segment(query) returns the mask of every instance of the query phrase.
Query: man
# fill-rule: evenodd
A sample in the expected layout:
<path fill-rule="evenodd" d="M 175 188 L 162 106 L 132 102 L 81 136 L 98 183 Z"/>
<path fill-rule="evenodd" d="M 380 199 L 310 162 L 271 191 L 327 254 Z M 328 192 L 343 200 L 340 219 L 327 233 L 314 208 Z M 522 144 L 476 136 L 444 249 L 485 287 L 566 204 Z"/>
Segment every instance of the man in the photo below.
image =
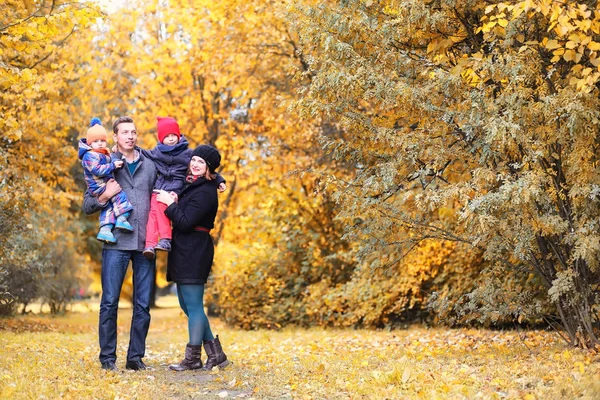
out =
<path fill-rule="evenodd" d="M 117 320 L 118 306 L 121 289 L 130 260 L 133 270 L 133 312 L 129 345 L 127 354 L 126 369 L 137 370 L 147 369 L 142 360 L 145 354 L 145 343 L 151 319 L 149 309 L 151 290 L 155 277 L 155 261 L 146 259 L 142 253 L 145 244 L 146 228 L 149 212 L 151 196 L 157 174 L 154 163 L 142 155 L 136 148 L 137 132 L 132 118 L 125 116 L 117 119 L 113 124 L 113 138 L 119 152 L 112 155 L 113 159 L 124 159 L 125 165 L 115 172 L 115 180 L 108 182 L 105 192 L 97 198 L 86 192 L 83 204 L 83 211 L 88 215 L 97 212 L 107 205 L 110 198 L 123 189 L 134 208 L 128 219 L 133 228 L 133 232 L 115 231 L 117 242 L 113 244 L 105 243 L 103 248 L 101 277 L 102 291 L 99 320 L 99 341 L 101 350 L 99 357 L 103 369 L 116 371 Z"/>

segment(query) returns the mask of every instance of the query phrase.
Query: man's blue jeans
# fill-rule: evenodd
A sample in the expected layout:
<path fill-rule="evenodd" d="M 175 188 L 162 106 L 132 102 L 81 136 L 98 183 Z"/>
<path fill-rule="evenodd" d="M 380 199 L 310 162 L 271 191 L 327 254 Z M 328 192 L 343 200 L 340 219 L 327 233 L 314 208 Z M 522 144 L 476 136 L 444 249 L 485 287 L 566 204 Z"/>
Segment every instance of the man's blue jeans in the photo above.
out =
<path fill-rule="evenodd" d="M 104 249 L 102 255 L 102 271 L 101 275 L 102 293 L 99 322 L 100 362 L 116 361 L 117 331 L 117 318 L 119 298 L 122 286 L 130 260 L 133 268 L 133 311 L 127 360 L 137 361 L 143 359 L 145 352 L 145 344 L 150 322 L 149 306 L 152 287 L 155 277 L 155 262 L 146 259 L 140 251 L 129 251 L 109 249 Z"/>

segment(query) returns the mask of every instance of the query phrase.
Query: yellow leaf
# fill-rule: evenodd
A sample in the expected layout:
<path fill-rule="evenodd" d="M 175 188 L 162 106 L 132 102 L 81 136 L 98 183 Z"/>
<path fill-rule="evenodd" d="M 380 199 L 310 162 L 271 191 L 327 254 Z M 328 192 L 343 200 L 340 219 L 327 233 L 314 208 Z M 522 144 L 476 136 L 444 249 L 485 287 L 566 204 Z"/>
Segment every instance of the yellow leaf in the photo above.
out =
<path fill-rule="evenodd" d="M 517 18 L 524 12 L 525 6 L 524 2 L 520 2 L 515 5 L 512 11 L 513 13 L 513 19 L 515 19 Z"/>
<path fill-rule="evenodd" d="M 556 33 L 560 36 L 563 36 L 574 29 L 574 27 L 569 24 L 568 26 L 564 25 L 557 25 L 555 29 Z"/>
<path fill-rule="evenodd" d="M 555 49 L 561 47 L 560 43 L 557 40 L 553 39 L 552 40 L 548 40 L 546 44 L 545 43 L 545 48 L 550 49 Z"/>
<path fill-rule="evenodd" d="M 583 38 L 577 33 L 572 33 L 574 34 L 569 35 L 568 40 L 571 41 L 578 43 L 580 43 L 581 42 Z"/>
<path fill-rule="evenodd" d="M 497 22 L 498 21 L 490 21 L 489 23 L 485 23 L 481 28 L 482 31 L 485 32 L 489 32 L 496 26 Z"/>
<path fill-rule="evenodd" d="M 573 49 L 578 46 L 577 45 L 574 41 L 569 41 L 565 44 L 565 48 L 569 49 Z"/>
<path fill-rule="evenodd" d="M 574 65 L 571 69 L 571 72 L 576 73 L 582 70 L 583 68 L 584 67 L 580 64 L 578 64 Z"/>
<path fill-rule="evenodd" d="M 506 34 L 506 30 L 502 27 L 500 26 L 496 26 L 493 30 L 494 34 L 498 36 L 504 36 Z"/>
<path fill-rule="evenodd" d="M 440 42 L 439 39 L 437 39 L 430 42 L 427 47 L 427 53 L 431 53 L 437 50 Z"/>
<path fill-rule="evenodd" d="M 566 50 L 563 56 L 563 59 L 566 61 L 575 61 L 577 53 L 573 50 Z"/>
<path fill-rule="evenodd" d="M 592 41 L 586 46 L 592 51 L 596 51 L 600 50 L 600 43 L 593 41 Z"/>

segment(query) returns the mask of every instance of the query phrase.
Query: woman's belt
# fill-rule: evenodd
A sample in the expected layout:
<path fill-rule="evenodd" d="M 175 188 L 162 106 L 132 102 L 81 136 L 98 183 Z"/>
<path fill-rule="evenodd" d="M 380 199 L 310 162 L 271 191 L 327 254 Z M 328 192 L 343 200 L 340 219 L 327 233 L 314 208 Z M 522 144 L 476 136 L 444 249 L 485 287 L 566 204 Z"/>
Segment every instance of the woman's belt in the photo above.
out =
<path fill-rule="evenodd" d="M 210 229 L 203 227 L 199 226 L 195 226 L 194 229 L 196 231 L 200 231 L 210 233 Z"/>

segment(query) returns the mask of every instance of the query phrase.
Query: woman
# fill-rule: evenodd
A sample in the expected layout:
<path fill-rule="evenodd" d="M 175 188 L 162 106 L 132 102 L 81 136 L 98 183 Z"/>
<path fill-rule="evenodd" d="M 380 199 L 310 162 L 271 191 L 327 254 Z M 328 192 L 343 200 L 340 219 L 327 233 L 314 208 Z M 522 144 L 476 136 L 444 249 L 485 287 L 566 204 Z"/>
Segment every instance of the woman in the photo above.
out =
<path fill-rule="evenodd" d="M 218 337 L 214 337 L 203 306 L 204 287 L 212 267 L 214 252 L 214 246 L 209 232 L 213 227 L 218 208 L 217 185 L 215 170 L 219 167 L 221 158 L 217 150 L 213 146 L 201 145 L 193 151 L 185 186 L 179 196 L 171 192 L 159 191 L 156 199 L 167 206 L 165 213 L 173 223 L 172 248 L 168 256 L 167 279 L 176 283 L 180 306 L 188 318 L 189 342 L 186 347 L 184 359 L 178 364 L 169 365 L 170 369 L 177 371 L 197 369 L 211 370 L 214 366 L 225 367 L 230 363 L 223 351 Z M 202 343 L 207 354 L 208 358 L 203 368 L 201 358 Z"/>

